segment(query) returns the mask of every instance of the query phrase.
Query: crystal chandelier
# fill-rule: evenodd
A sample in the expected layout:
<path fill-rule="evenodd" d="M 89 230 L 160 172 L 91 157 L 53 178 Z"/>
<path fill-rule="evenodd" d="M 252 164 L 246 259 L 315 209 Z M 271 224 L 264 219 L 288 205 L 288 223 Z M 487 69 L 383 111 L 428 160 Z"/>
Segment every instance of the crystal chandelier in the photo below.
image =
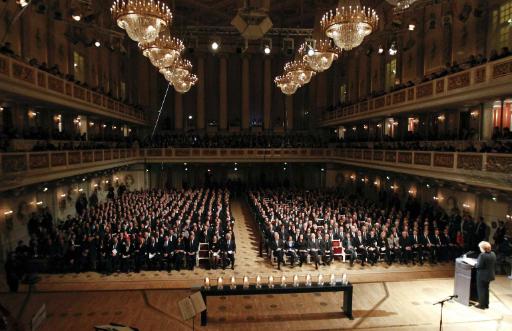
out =
<path fill-rule="evenodd" d="M 331 11 L 326 13 L 323 17 L 320 23 L 325 35 L 333 40 L 336 46 L 343 50 L 350 50 L 360 45 L 365 37 L 371 33 L 376 28 L 378 21 L 378 17 L 375 10 L 361 5 L 359 0 L 340 0 L 335 12 Z"/>
<path fill-rule="evenodd" d="M 311 78 L 317 73 L 303 60 L 295 60 L 289 62 L 284 65 L 284 71 L 288 77 L 289 76 L 291 80 L 297 84 L 297 85 L 302 86 L 310 82 Z"/>
<path fill-rule="evenodd" d="M 192 65 L 190 61 L 185 59 L 179 58 L 171 66 L 164 68 L 160 69 L 160 73 L 162 73 L 167 81 L 168 81 L 172 84 L 179 81 L 183 78 L 189 75 L 192 69 Z"/>
<path fill-rule="evenodd" d="M 336 60 L 338 57 L 339 50 L 335 47 L 332 46 L 330 39 L 316 41 L 315 47 L 313 50 L 312 48 L 308 50 L 305 47 L 302 51 L 304 61 L 316 72 L 322 72 L 330 68 L 334 60 Z"/>
<path fill-rule="evenodd" d="M 166 4 L 150 0 L 116 0 L 111 7 L 111 12 L 118 26 L 126 31 L 129 37 L 133 40 L 140 43 L 149 43 L 154 41 L 165 27 L 170 26 L 172 19 L 172 13 Z"/>
<path fill-rule="evenodd" d="M 143 55 L 149 58 L 152 64 L 159 69 L 169 67 L 179 58 L 185 47 L 180 39 L 167 36 L 160 36 L 154 41 L 150 43 L 139 43 L 139 46 L 142 51 Z"/>
<path fill-rule="evenodd" d="M 281 89 L 282 93 L 286 94 L 287 95 L 291 95 L 295 93 L 299 87 L 300 85 L 294 82 L 289 75 L 283 75 L 281 76 L 277 76 L 274 81 L 275 81 L 276 85 Z"/>
<path fill-rule="evenodd" d="M 189 74 L 182 78 L 178 81 L 172 84 L 177 92 L 180 93 L 185 93 L 189 91 L 193 85 L 195 85 L 198 79 L 197 78 L 194 74 Z"/>

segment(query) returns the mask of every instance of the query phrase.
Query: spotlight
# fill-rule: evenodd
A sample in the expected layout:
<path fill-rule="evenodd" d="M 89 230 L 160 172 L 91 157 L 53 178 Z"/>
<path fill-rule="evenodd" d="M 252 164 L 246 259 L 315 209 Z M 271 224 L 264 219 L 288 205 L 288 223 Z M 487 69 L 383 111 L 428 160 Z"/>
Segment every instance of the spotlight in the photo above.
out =
<path fill-rule="evenodd" d="M 389 49 L 389 55 L 393 56 L 397 54 L 398 51 L 394 42 Z"/>
<path fill-rule="evenodd" d="M 19 4 L 22 8 L 27 6 L 30 2 L 30 0 L 18 0 L 16 1 L 18 5 Z"/>
<path fill-rule="evenodd" d="M 192 114 L 191 116 L 190 114 L 188 117 L 189 120 L 192 120 L 193 118 Z"/>
<path fill-rule="evenodd" d="M 271 53 L 271 50 L 269 46 L 265 46 L 264 51 L 265 54 L 267 55 Z"/>
<path fill-rule="evenodd" d="M 101 45 L 100 41 L 97 41 L 93 44 L 97 47 L 100 47 Z"/>
<path fill-rule="evenodd" d="M 212 42 L 211 47 L 211 48 L 213 51 L 217 51 L 220 46 L 219 43 L 218 44 L 216 41 Z"/>

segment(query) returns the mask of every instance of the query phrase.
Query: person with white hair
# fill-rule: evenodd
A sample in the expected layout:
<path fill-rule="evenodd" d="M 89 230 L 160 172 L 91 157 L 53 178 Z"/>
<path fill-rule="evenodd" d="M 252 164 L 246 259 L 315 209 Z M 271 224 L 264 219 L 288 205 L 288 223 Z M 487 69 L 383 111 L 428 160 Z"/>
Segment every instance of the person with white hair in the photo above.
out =
<path fill-rule="evenodd" d="M 491 244 L 485 241 L 481 241 L 478 246 L 479 246 L 481 253 L 478 257 L 477 262 L 475 266 L 477 270 L 477 287 L 478 299 L 479 303 L 474 307 L 481 309 L 489 309 L 489 283 L 495 279 L 495 273 L 496 257 L 495 253 L 491 251 Z"/>

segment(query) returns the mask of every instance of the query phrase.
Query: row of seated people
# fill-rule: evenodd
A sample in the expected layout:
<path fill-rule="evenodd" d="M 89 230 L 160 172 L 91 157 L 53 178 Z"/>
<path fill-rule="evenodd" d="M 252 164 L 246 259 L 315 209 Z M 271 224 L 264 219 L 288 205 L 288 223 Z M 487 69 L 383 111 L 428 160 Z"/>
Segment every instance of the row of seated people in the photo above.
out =
<path fill-rule="evenodd" d="M 184 147 L 189 148 L 193 147 L 202 148 L 310 148 L 327 147 L 327 140 L 320 136 L 309 134 L 295 134 L 279 135 L 255 134 L 205 135 L 190 134 L 186 135 L 170 134 L 158 134 L 152 137 L 148 137 L 141 142 L 141 147 L 154 148 L 166 148 L 175 147 L 180 148 Z"/>
<path fill-rule="evenodd" d="M 453 141 L 443 141 L 439 142 L 429 141 L 411 141 L 389 142 L 380 142 L 370 143 L 366 142 L 354 143 L 342 143 L 338 144 L 339 147 L 348 148 L 376 149 L 379 150 L 403 150 L 426 151 L 460 152 L 483 153 L 512 153 L 512 141 L 465 141 L 455 140 Z"/>
<path fill-rule="evenodd" d="M 142 106 L 130 103 L 127 99 L 120 98 L 113 95 L 112 91 L 107 91 L 104 87 L 100 85 L 95 87 L 90 87 L 87 82 L 83 82 L 76 80 L 74 74 L 66 74 L 62 73 L 57 63 L 49 67 L 46 62 L 39 62 L 36 58 L 32 58 L 27 60 L 18 55 L 12 48 L 11 42 L 7 42 L 0 47 L 0 54 L 6 55 L 20 61 L 26 62 L 29 65 L 34 67 L 38 69 L 67 80 L 83 87 L 90 89 L 95 92 L 102 94 L 108 97 L 132 106 L 137 109 L 142 110 Z"/>
<path fill-rule="evenodd" d="M 71 272 L 94 271 L 109 273 L 116 271 L 165 270 L 186 268 L 193 269 L 196 264 L 196 256 L 200 243 L 211 243 L 210 247 L 220 258 L 214 262 L 225 267 L 227 259 L 234 267 L 234 252 L 233 221 L 230 210 L 230 192 L 224 189 L 191 189 L 189 190 L 157 190 L 125 192 L 120 196 L 86 209 L 75 217 L 70 217 L 56 226 L 46 218 L 38 218 L 30 223 L 31 240 L 28 247 L 21 243 L 15 251 L 16 259 L 24 268 L 33 268 L 41 262 L 46 262 L 46 272 Z"/>
<path fill-rule="evenodd" d="M 508 47 L 502 47 L 499 53 L 495 48 L 490 52 L 488 60 L 483 54 L 471 55 L 464 62 L 459 64 L 457 61 L 451 63 L 449 62 L 445 64 L 444 68 L 424 76 L 420 79 L 418 83 L 423 83 L 455 73 L 463 71 L 485 63 L 495 61 L 512 55 L 512 51 L 510 51 Z M 412 80 L 405 83 L 398 83 L 390 88 L 390 92 L 396 91 L 417 85 Z M 384 95 L 389 92 L 383 90 L 376 91 L 372 91 L 369 95 L 359 98 L 357 102 L 362 102 L 372 98 Z M 347 106 L 354 104 L 353 102 L 340 102 L 334 106 L 329 106 L 325 111 L 335 111 Z"/>
<path fill-rule="evenodd" d="M 304 263 L 309 255 L 317 268 L 321 257 L 323 263 L 331 263 L 336 249 L 353 263 L 357 257 L 363 265 L 367 262 L 374 264 L 380 257 L 390 264 L 395 261 L 403 263 L 417 262 L 422 264 L 426 259 L 433 263 L 451 259 L 464 250 L 473 247 L 475 242 L 482 239 L 481 234 L 486 228 L 481 219 L 476 224 L 470 216 L 448 218 L 446 214 L 439 212 L 435 213 L 425 207 L 422 214 L 410 218 L 410 213 L 407 209 L 382 208 L 359 197 L 348 197 L 341 191 L 258 190 L 249 192 L 248 197 L 255 216 L 259 223 L 263 239 L 262 245 L 277 258 L 279 268 L 287 255 L 293 262 Z"/>
<path fill-rule="evenodd" d="M 319 264 L 330 265 L 336 254 L 349 259 L 351 267 L 356 259 L 360 260 L 362 267 L 367 262 L 374 266 L 381 258 L 390 265 L 396 260 L 403 264 L 414 263 L 418 262 L 421 266 L 427 260 L 434 264 L 440 261 L 450 260 L 457 256 L 462 250 L 462 243 L 453 243 L 446 228 L 441 235 L 437 228 L 433 234 L 429 234 L 428 229 L 419 235 L 417 230 L 413 230 L 411 234 L 405 231 L 399 235 L 396 231 L 388 235 L 386 231 L 381 231 L 380 235 L 374 228 L 370 231 L 356 231 L 354 226 L 351 231 L 344 234 L 325 233 L 322 238 L 321 230 L 317 236 L 314 232 L 306 240 L 303 233 L 289 235 L 287 240 L 279 239 L 279 233 L 274 231 L 274 238 L 270 243 L 270 248 L 277 260 L 279 271 L 281 264 L 285 264 L 285 257 L 289 258 L 291 266 L 296 262 L 301 266 L 310 258 L 314 263 L 317 270 Z"/>

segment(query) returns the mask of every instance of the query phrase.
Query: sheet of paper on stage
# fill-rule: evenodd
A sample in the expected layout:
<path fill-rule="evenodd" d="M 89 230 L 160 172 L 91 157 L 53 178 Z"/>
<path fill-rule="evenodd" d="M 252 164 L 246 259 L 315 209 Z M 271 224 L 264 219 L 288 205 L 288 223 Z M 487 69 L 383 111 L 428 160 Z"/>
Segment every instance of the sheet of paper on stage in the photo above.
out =
<path fill-rule="evenodd" d="M 197 314 L 205 310 L 206 310 L 206 306 L 204 302 L 203 298 L 200 292 L 198 291 L 190 296 L 190 298 L 193 304 L 196 314 Z"/>

